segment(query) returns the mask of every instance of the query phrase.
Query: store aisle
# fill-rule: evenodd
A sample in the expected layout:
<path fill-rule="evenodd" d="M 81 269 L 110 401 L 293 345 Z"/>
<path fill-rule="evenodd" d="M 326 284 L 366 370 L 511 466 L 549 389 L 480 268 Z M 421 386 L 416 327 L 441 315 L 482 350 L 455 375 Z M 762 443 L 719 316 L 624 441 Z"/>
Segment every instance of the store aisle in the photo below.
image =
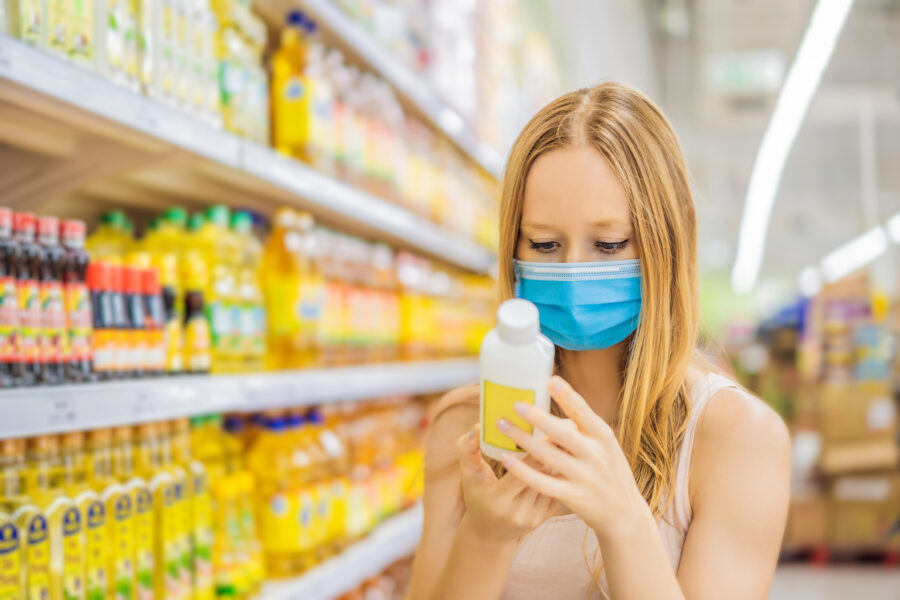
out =
<path fill-rule="evenodd" d="M 770 594 L 770 600 L 847 600 L 853 598 L 864 598 L 868 600 L 900 600 L 900 569 L 887 569 L 879 566 L 867 567 L 830 567 L 826 568 L 803 565 L 790 565 L 778 567 Z"/>

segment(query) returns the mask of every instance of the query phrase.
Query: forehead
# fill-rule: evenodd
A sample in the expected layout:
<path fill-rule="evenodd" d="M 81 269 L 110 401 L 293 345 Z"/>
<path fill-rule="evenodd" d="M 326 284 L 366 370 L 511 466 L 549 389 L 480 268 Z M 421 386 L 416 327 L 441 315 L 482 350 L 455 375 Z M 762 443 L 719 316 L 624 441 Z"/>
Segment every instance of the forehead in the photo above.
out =
<path fill-rule="evenodd" d="M 556 149 L 542 155 L 533 163 L 526 180 L 523 208 L 523 222 L 533 221 L 543 223 L 564 225 L 566 221 L 585 223 L 605 222 L 631 226 L 631 213 L 626 191 L 601 153 L 592 147 L 580 146 Z"/>

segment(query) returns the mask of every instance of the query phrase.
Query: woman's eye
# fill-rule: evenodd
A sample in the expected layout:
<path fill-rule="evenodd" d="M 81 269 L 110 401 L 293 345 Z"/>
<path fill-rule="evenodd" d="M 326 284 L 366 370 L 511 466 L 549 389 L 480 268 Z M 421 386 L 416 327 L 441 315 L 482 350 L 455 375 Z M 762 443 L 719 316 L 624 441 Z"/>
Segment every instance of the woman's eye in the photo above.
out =
<path fill-rule="evenodd" d="M 538 252 L 543 253 L 548 253 L 552 252 L 561 245 L 557 242 L 553 241 L 543 242 L 536 242 L 532 240 L 529 240 L 530 244 L 530 248 Z"/>
<path fill-rule="evenodd" d="M 603 252 L 608 253 L 614 253 L 624 248 L 628 241 L 628 239 L 616 242 L 596 242 L 594 246 Z"/>

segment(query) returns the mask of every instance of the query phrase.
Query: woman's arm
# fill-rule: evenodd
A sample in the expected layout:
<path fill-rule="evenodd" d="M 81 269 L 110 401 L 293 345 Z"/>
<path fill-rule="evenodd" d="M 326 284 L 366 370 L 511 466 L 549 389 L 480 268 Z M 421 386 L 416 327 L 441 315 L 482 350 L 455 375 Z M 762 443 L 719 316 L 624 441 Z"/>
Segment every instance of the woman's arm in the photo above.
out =
<path fill-rule="evenodd" d="M 784 424 L 769 406 L 727 388 L 711 398 L 699 425 L 692 458 L 690 495 L 693 517 L 684 546 L 678 577 L 687 598 L 700 599 L 729 597 L 738 600 L 762 600 L 767 596 L 776 565 L 789 503 L 790 439 Z"/>
<path fill-rule="evenodd" d="M 724 598 L 763 600 L 766 596 L 776 562 L 788 504 L 789 476 L 789 439 L 783 423 L 766 405 L 731 390 L 722 390 L 710 400 L 695 442 L 691 473 L 693 517 L 676 580 L 648 506 L 637 491 L 631 472 L 612 431 L 564 380 L 554 377 L 551 381 L 551 394 L 577 427 L 524 405 L 515 407 L 524 419 L 547 433 L 549 441 L 539 440 L 506 423 L 500 429 L 546 466 L 560 473 L 552 478 L 511 457 L 504 460 L 510 471 L 540 493 L 556 498 L 583 519 L 597 533 L 611 598 L 635 600 L 680 599 L 702 600 Z"/>

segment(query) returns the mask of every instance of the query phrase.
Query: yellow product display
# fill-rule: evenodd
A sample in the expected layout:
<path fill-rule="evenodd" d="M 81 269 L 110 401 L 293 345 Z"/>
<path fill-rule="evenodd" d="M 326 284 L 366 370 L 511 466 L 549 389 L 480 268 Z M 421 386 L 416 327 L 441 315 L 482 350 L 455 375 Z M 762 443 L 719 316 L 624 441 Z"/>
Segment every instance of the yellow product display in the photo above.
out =
<path fill-rule="evenodd" d="M 184 322 L 184 356 L 183 360 L 185 371 L 192 373 L 202 373 L 209 372 L 212 364 L 212 356 L 210 327 L 204 312 L 204 290 L 207 284 L 208 277 L 203 257 L 197 252 L 188 252 L 184 260 L 185 309 Z"/>
<path fill-rule="evenodd" d="M 24 586 L 27 600 L 46 600 L 51 597 L 50 537 L 49 532 L 49 526 L 46 516 L 36 505 L 26 504 L 18 509 L 14 514 L 14 519 L 23 533 L 25 551 L 23 555 L 27 567 L 24 579 Z"/>
<path fill-rule="evenodd" d="M 24 564 L 22 560 L 22 542 L 18 526 L 11 516 L 4 512 L 0 512 L 0 600 L 17 600 L 21 598 L 21 571 Z"/>
<path fill-rule="evenodd" d="M 131 497 L 124 488 L 116 479 L 116 473 L 122 460 L 117 447 L 114 451 L 112 432 L 106 428 L 89 433 L 89 483 L 98 496 L 105 513 L 105 542 L 102 549 L 94 550 L 102 555 L 107 585 L 104 595 L 88 596 L 99 598 L 107 597 L 116 600 L 127 600 L 135 597 L 134 564 L 134 547 Z M 90 514 L 89 516 L 88 552 L 91 553 L 92 543 L 90 537 Z M 128 445 L 126 452 L 130 453 L 130 434 L 124 439 Z M 117 429 L 117 444 L 121 435 Z M 88 572 L 89 586 L 91 576 Z"/>
<path fill-rule="evenodd" d="M 239 305 L 237 298 L 237 272 L 238 246 L 236 237 L 229 229 L 230 212 L 226 206 L 216 205 L 207 210 L 202 224 L 194 234 L 195 243 L 204 260 L 207 277 L 204 292 L 204 309 L 209 327 L 212 358 L 212 369 L 217 372 L 229 372 L 234 370 L 237 323 L 234 319 L 234 307 Z"/>
<path fill-rule="evenodd" d="M 299 216 L 293 210 L 285 208 L 278 211 L 273 220 L 273 229 L 266 243 L 262 267 L 262 275 L 265 291 L 268 338 L 266 360 L 266 366 L 271 369 L 288 368 L 291 364 L 292 350 L 300 333 L 300 321 L 299 314 L 301 282 L 301 266 L 299 254 L 303 239 L 299 230 Z"/>
<path fill-rule="evenodd" d="M 75 61 L 92 66 L 95 58 L 95 46 L 96 42 L 95 31 L 95 0 L 66 0 L 69 10 L 70 30 L 68 36 L 67 52 Z M 96 0 L 101 2 L 104 0 Z"/>
<path fill-rule="evenodd" d="M 125 228 L 126 218 L 123 212 L 117 210 L 108 212 L 102 215 L 100 224 L 97 228 L 86 240 L 86 248 L 90 255 L 92 260 L 100 260 L 120 264 L 131 247 L 131 239 Z"/>
<path fill-rule="evenodd" d="M 312 114 L 312 96 L 309 82 L 305 74 L 307 63 L 308 44 L 304 35 L 304 18 L 300 12 L 295 11 L 289 15 L 288 22 L 281 34 L 281 43 L 271 60 L 272 83 L 273 146 L 280 152 L 310 162 L 312 157 L 309 150 Z"/>
<path fill-rule="evenodd" d="M 47 23 L 47 38 L 46 42 L 47 48 L 61 54 L 66 54 L 68 49 L 68 28 L 70 24 L 67 12 L 67 4 L 66 0 L 45 0 Z"/>
<path fill-rule="evenodd" d="M 0 445 L 0 600 L 16 600 L 26 597 L 22 592 L 23 578 L 27 555 L 27 529 L 22 529 L 14 514 L 16 510 L 25 505 L 26 501 L 23 488 L 22 473 L 24 466 L 24 443 L 20 440 L 1 440 Z"/>

